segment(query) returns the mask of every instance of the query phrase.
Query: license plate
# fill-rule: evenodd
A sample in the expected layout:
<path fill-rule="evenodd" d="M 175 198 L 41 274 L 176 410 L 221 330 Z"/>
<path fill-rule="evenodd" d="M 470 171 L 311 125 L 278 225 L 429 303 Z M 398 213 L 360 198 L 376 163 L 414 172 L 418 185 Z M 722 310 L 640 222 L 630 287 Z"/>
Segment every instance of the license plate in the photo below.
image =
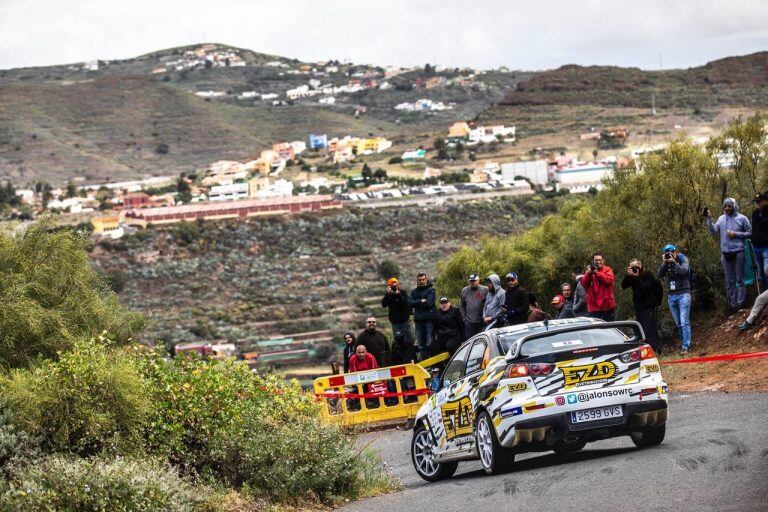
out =
<path fill-rule="evenodd" d="M 603 420 L 606 419 L 621 417 L 623 416 L 622 407 L 618 405 L 616 406 L 612 406 L 589 409 L 571 412 L 571 423 L 578 423 Z"/>

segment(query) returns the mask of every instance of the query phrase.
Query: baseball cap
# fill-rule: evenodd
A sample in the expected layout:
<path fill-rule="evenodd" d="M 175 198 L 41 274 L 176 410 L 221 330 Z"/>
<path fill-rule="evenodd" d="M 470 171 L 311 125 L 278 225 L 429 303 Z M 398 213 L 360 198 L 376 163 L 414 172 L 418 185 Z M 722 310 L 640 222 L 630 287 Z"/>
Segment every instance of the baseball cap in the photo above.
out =
<path fill-rule="evenodd" d="M 668 244 L 664 246 L 662 250 L 663 253 L 676 251 L 676 249 L 675 245 L 671 244 Z"/>
<path fill-rule="evenodd" d="M 760 193 L 756 194 L 754 201 L 755 202 L 757 202 L 763 200 L 768 200 L 768 192 L 762 192 L 764 193 Z"/>
<path fill-rule="evenodd" d="M 448 301 L 450 300 L 446 297 L 441 297 L 439 300 L 439 301 L 441 304 L 450 302 Z"/>
<path fill-rule="evenodd" d="M 506 276 L 507 279 L 513 279 L 517 280 L 518 278 L 518 274 L 514 272 L 509 272 Z"/>
<path fill-rule="evenodd" d="M 388 278 L 387 284 L 391 286 L 391 285 L 395 284 L 399 284 L 399 282 L 397 278 L 393 277 L 389 279 Z"/>
<path fill-rule="evenodd" d="M 474 281 L 479 280 L 479 278 L 477 274 L 470 274 L 468 280 L 470 281 Z"/>
<path fill-rule="evenodd" d="M 563 295 L 557 295 L 552 299 L 551 304 L 558 304 L 565 301 L 563 300 L 565 300 Z"/>

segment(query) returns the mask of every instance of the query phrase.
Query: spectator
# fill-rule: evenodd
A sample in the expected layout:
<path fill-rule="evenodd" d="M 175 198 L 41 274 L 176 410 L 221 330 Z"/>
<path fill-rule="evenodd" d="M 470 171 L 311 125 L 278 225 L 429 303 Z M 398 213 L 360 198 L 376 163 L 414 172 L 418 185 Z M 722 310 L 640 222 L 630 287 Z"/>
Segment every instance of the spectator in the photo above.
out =
<path fill-rule="evenodd" d="M 613 321 L 615 317 L 615 302 L 613 289 L 614 279 L 614 275 L 612 269 L 604 263 L 604 258 L 601 253 L 597 252 L 592 255 L 592 262 L 587 268 L 580 282 L 586 290 L 586 300 L 588 312 L 590 317 L 602 319 L 606 321 Z"/>
<path fill-rule="evenodd" d="M 401 289 L 398 279 L 393 277 L 388 280 L 386 291 L 381 301 L 382 308 L 388 308 L 388 318 L 392 326 L 393 335 L 398 332 L 402 333 L 407 343 L 413 344 L 413 335 L 410 323 L 410 317 L 412 312 L 409 306 L 408 295 L 406 291 Z"/>
<path fill-rule="evenodd" d="M 353 332 L 349 332 L 345 333 L 343 337 L 345 345 L 343 351 L 343 363 L 344 373 L 349 373 L 349 361 L 351 356 L 354 355 L 356 347 L 356 340 Z"/>
<path fill-rule="evenodd" d="M 754 252 L 757 265 L 758 280 L 761 282 L 763 289 L 768 288 L 768 192 L 756 194 L 755 202 L 756 207 L 752 214 L 752 231 L 751 240 L 754 248 Z"/>
<path fill-rule="evenodd" d="M 483 318 L 483 309 L 488 292 L 488 288 L 479 284 L 479 277 L 475 274 L 469 275 L 469 284 L 462 289 L 460 297 L 460 310 L 464 326 L 464 340 L 468 339 L 483 330 L 484 325 Z"/>
<path fill-rule="evenodd" d="M 563 297 L 564 301 L 563 306 L 557 318 L 574 318 L 573 308 L 574 306 L 574 301 L 572 293 L 572 287 L 570 283 L 563 283 L 561 286 L 561 293 Z"/>
<path fill-rule="evenodd" d="M 506 325 L 515 325 L 527 322 L 529 311 L 529 307 L 528 292 L 520 286 L 518 276 L 515 272 L 511 272 L 506 275 L 507 285 L 504 304 L 506 312 Z"/>
<path fill-rule="evenodd" d="M 414 310 L 414 320 L 419 353 L 422 360 L 427 357 L 428 347 L 434 344 L 435 297 L 435 289 L 425 273 L 419 273 L 417 276 L 417 287 L 410 292 L 409 305 Z"/>
<path fill-rule="evenodd" d="M 690 352 L 691 338 L 690 316 L 691 302 L 691 285 L 689 277 L 689 262 L 685 255 L 679 252 L 673 244 L 666 244 L 663 249 L 663 262 L 659 268 L 658 273 L 659 280 L 666 276 L 668 280 L 668 304 L 676 325 L 679 330 L 681 338 L 681 354 L 686 354 Z"/>
<path fill-rule="evenodd" d="M 406 364 L 412 362 L 415 358 L 415 348 L 413 342 L 407 340 L 402 331 L 393 332 L 393 341 L 391 355 L 391 364 L 393 365 Z"/>
<path fill-rule="evenodd" d="M 378 363 L 385 364 L 384 353 L 388 351 L 388 345 L 387 340 L 384 334 L 376 328 L 377 321 L 374 316 L 369 316 L 366 320 L 366 328 L 357 336 L 357 346 L 363 345 L 366 349 L 375 359 Z"/>
<path fill-rule="evenodd" d="M 575 284 L 575 292 L 573 300 L 573 316 L 578 317 L 587 316 L 588 312 L 586 300 L 586 289 L 583 284 L 583 275 L 579 267 L 574 267 L 572 273 Z"/>
<path fill-rule="evenodd" d="M 485 330 L 495 327 L 500 327 L 504 325 L 504 318 L 506 314 L 504 309 L 505 297 L 505 290 L 501 288 L 499 276 L 495 273 L 489 275 L 486 280 L 486 284 L 488 291 L 483 310 L 483 321 L 485 325 Z"/>
<path fill-rule="evenodd" d="M 748 317 L 746 321 L 743 322 L 738 325 L 739 329 L 743 331 L 751 328 L 755 325 L 757 318 L 768 303 L 768 290 L 767 290 L 758 295 Z"/>
<path fill-rule="evenodd" d="M 539 306 L 537 302 L 534 294 L 528 293 L 527 297 L 529 304 L 529 310 L 527 318 L 527 322 L 537 322 L 547 320 L 551 317 L 543 311 Z"/>
<path fill-rule="evenodd" d="M 565 305 L 567 301 L 563 295 L 556 295 L 551 302 L 556 312 L 555 319 L 570 318 L 565 316 L 564 317 L 565 311 Z"/>
<path fill-rule="evenodd" d="M 745 239 L 751 237 L 751 226 L 747 217 L 740 213 L 736 201 L 732 198 L 726 198 L 723 203 L 723 214 L 718 218 L 717 222 L 713 222 L 711 212 L 705 208 L 706 221 L 710 232 L 714 237 L 719 234 L 721 254 L 721 262 L 725 273 L 726 289 L 730 311 L 736 311 L 744 307 L 746 291 L 743 279 L 744 268 L 746 263 L 745 250 Z"/>
<path fill-rule="evenodd" d="M 452 355 L 463 341 L 464 326 L 460 310 L 452 305 L 447 297 L 441 297 L 439 301 L 439 308 L 436 314 L 436 346 L 432 351 L 435 355 L 443 351 L 447 351 Z"/>
<path fill-rule="evenodd" d="M 627 274 L 623 279 L 621 285 L 622 289 L 631 288 L 636 319 L 642 326 L 647 341 L 656 352 L 660 347 L 656 323 L 656 308 L 660 305 L 663 298 L 663 288 L 651 273 L 646 270 L 641 261 L 635 258 L 630 261 L 627 270 Z"/>
<path fill-rule="evenodd" d="M 378 367 L 377 361 L 373 355 L 367 352 L 365 345 L 358 345 L 354 355 L 350 357 L 349 364 L 350 372 L 356 372 L 370 370 L 374 369 Z"/>

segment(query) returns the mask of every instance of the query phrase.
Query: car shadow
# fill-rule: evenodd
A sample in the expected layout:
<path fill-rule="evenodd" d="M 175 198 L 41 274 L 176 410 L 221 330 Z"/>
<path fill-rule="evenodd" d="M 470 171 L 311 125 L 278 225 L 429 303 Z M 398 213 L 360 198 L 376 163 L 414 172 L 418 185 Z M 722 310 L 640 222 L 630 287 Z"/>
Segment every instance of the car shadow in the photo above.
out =
<path fill-rule="evenodd" d="M 554 467 L 607 457 L 625 454 L 638 451 L 638 448 L 632 447 L 619 447 L 621 448 L 587 449 L 574 453 L 566 454 L 558 454 L 551 452 L 540 455 L 535 455 L 529 458 L 515 462 L 512 469 L 508 474 L 519 473 L 528 471 Z M 488 476 L 481 469 L 455 475 L 451 480 L 455 481 L 464 479 Z"/>

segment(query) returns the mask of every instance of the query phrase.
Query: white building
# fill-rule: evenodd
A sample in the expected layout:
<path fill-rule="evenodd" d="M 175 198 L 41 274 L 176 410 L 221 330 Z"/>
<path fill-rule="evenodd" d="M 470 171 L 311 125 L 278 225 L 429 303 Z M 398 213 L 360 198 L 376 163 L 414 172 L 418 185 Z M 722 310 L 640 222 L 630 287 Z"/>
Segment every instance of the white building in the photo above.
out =
<path fill-rule="evenodd" d="M 468 145 L 473 145 L 481 142 L 484 143 L 498 142 L 500 140 L 504 142 L 513 142 L 515 138 L 516 127 L 506 127 L 501 125 L 487 127 L 479 126 L 469 131 L 468 138 Z"/>
<path fill-rule="evenodd" d="M 284 179 L 279 179 L 270 184 L 268 179 L 265 185 L 253 194 L 252 197 L 259 198 L 288 197 L 293 195 L 293 190 L 294 186 L 292 182 Z"/>
<path fill-rule="evenodd" d="M 550 179 L 546 160 L 531 161 L 507 163 L 502 164 L 500 169 L 502 181 L 512 181 L 519 176 L 524 178 L 536 185 L 546 185 L 551 181 Z"/>
<path fill-rule="evenodd" d="M 291 141 L 290 144 L 292 146 L 294 153 L 294 155 L 299 155 L 305 152 L 307 148 L 307 146 L 305 142 L 301 141 Z"/>
<path fill-rule="evenodd" d="M 613 166 L 603 162 L 598 162 L 588 163 L 578 162 L 570 166 L 563 167 L 554 171 L 554 178 L 557 183 L 557 190 L 568 189 L 572 193 L 581 193 L 589 191 L 592 187 L 599 190 L 603 188 L 603 180 L 613 176 Z"/>
<path fill-rule="evenodd" d="M 271 100 L 277 98 L 278 98 L 279 95 L 275 93 L 265 93 L 267 94 L 262 94 L 261 97 L 262 100 Z"/>
<path fill-rule="evenodd" d="M 255 91 L 243 91 L 238 97 L 242 99 L 255 99 L 260 95 Z"/>
<path fill-rule="evenodd" d="M 199 97 L 208 98 L 221 97 L 226 96 L 226 92 L 222 91 L 215 91 L 209 90 L 207 91 L 201 91 L 195 92 L 195 95 Z"/>
<path fill-rule="evenodd" d="M 234 183 L 227 185 L 220 185 L 211 187 L 208 196 L 210 201 L 226 201 L 248 198 L 249 188 L 248 183 Z"/>

